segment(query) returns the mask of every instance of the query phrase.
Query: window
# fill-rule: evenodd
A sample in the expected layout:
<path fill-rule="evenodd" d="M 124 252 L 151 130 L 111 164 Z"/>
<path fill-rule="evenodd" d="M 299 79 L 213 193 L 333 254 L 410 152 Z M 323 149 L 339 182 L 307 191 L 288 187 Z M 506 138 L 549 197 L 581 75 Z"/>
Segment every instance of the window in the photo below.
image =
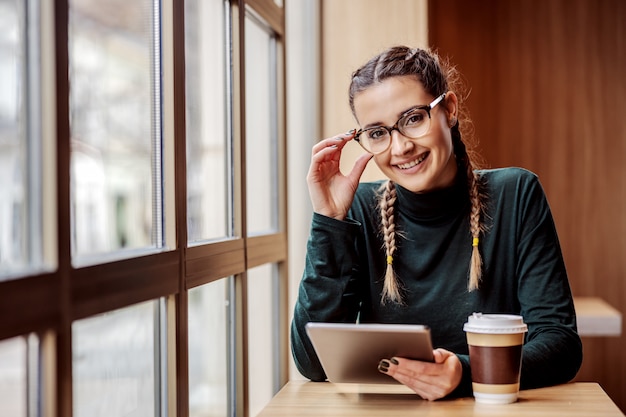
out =
<path fill-rule="evenodd" d="M 141 417 L 158 416 L 160 404 L 158 396 L 160 382 L 159 365 L 160 341 L 159 336 L 159 303 L 152 301 L 103 314 L 74 322 L 72 329 L 73 337 L 73 417 L 122 417 L 130 415 Z"/>
<path fill-rule="evenodd" d="M 285 335 L 281 330 L 281 302 L 285 280 L 278 263 L 266 263 L 258 258 L 271 259 L 271 248 L 281 246 L 284 242 L 281 236 L 285 207 L 281 204 L 284 185 L 284 143 L 282 121 L 283 107 L 282 87 L 284 83 L 282 63 L 283 50 L 279 35 L 268 21 L 267 17 L 262 16 L 252 9 L 248 9 L 245 18 L 245 127 L 247 211 L 246 219 L 247 235 L 249 239 L 247 282 L 248 332 L 248 363 L 253 364 L 255 371 L 249 375 L 248 384 L 250 414 L 257 414 L 280 388 L 281 375 L 285 368 L 280 356 L 287 353 L 281 348 Z M 252 244 L 256 239 L 260 244 Z"/>
<path fill-rule="evenodd" d="M 229 86 L 226 70 L 226 60 L 228 50 L 224 47 L 227 37 L 224 19 L 226 11 L 226 5 L 223 0 L 192 0 L 185 2 L 186 92 L 187 181 L 187 203 L 188 237 L 190 243 L 226 237 L 232 232 L 232 225 L 228 220 L 232 213 L 231 208 L 232 183 L 229 178 L 231 152 L 230 148 L 232 143 L 229 139 L 230 122 L 228 117 L 226 94 Z"/>
<path fill-rule="evenodd" d="M 100 255 L 130 249 L 162 247 L 160 207 L 161 173 L 160 79 L 159 28 L 155 23 L 159 20 L 152 17 L 159 2 L 151 0 L 97 2 L 89 0 L 70 0 L 69 5 L 70 18 L 69 35 L 70 118 L 72 158 L 71 165 L 73 224 L 73 251 L 76 257 Z"/>
<path fill-rule="evenodd" d="M 277 113 L 278 109 L 277 72 L 277 44 L 271 29 L 251 11 L 246 16 L 245 24 L 246 44 L 246 71 L 245 75 L 246 89 L 246 164 L 248 200 L 253 203 L 253 209 L 247 211 L 248 235 L 277 231 L 278 207 L 278 124 Z"/>
<path fill-rule="evenodd" d="M 34 335 L 26 335 L 0 341 L 0 389 L 0 414 L 4 416 L 24 417 L 32 415 L 37 408 L 38 397 L 37 386 L 38 352 L 38 338 Z"/>
<path fill-rule="evenodd" d="M 63 416 L 205 417 L 254 415 L 286 380 L 287 341 L 285 294 L 287 250 L 286 215 L 284 69 L 284 10 L 273 0 L 189 0 L 182 2 L 171 0 L 71 0 L 55 2 L 36 0 L 0 0 L 0 167 L 0 189 L 5 197 L 0 204 L 0 306 L 12 319 L 0 321 L 0 414 L 22 417 Z M 253 364 L 263 362 L 263 372 L 255 373 Z"/>
<path fill-rule="evenodd" d="M 41 207 L 43 192 L 42 182 L 43 168 L 41 161 L 42 149 L 40 96 L 40 75 L 39 68 L 40 46 L 38 28 L 35 24 L 27 26 L 27 22 L 37 22 L 39 13 L 37 2 L 26 2 L 15 0 L 0 0 L 0 24 L 3 29 L 0 33 L 0 124 L 0 190 L 4 196 L 0 202 L 0 280 L 17 277 L 44 267 L 44 260 L 42 236 L 43 222 Z"/>
<path fill-rule="evenodd" d="M 278 307 L 278 271 L 275 265 L 267 264 L 248 270 L 248 339 L 250 348 L 248 352 L 248 363 L 253 364 L 254 370 L 249 379 L 250 407 L 251 415 L 258 414 L 280 387 L 278 368 L 280 361 L 279 354 L 279 329 L 277 325 L 279 312 Z"/>
<path fill-rule="evenodd" d="M 229 402 L 230 386 L 232 382 L 230 375 L 232 357 L 229 349 L 232 333 L 230 325 L 232 318 L 230 312 L 231 301 L 229 279 L 220 279 L 209 284 L 191 289 L 189 293 L 189 408 L 191 417 L 214 417 L 229 416 L 231 408 Z"/>

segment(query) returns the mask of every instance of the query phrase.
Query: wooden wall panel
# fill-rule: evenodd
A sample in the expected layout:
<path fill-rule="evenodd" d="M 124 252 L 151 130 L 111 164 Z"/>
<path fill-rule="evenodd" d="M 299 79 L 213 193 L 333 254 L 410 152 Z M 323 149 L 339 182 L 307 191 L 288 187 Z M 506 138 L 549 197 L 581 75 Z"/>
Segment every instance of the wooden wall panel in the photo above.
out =
<path fill-rule="evenodd" d="M 357 126 L 349 108 L 348 97 L 348 90 L 352 72 L 362 65 L 369 59 L 389 46 L 400 44 L 425 48 L 427 44 L 427 0 L 340 0 L 321 0 L 322 66 L 322 106 L 321 113 L 323 138 L 345 132 Z M 355 141 L 345 146 L 342 156 L 341 165 L 342 172 L 348 172 L 352 167 L 355 159 L 364 152 Z M 371 180 L 383 177 L 373 162 L 370 162 L 361 180 Z"/>
<path fill-rule="evenodd" d="M 573 290 L 576 295 L 600 296 L 625 313 L 626 291 L 626 166 L 622 161 L 626 153 L 626 3 L 620 0 L 603 0 L 595 2 L 584 0 L 530 0 L 469 2 L 461 0 L 437 0 L 429 2 L 429 43 L 444 55 L 448 55 L 465 76 L 472 90 L 468 103 L 488 166 L 522 166 L 538 174 L 547 193 L 556 222 Z M 618 338 L 584 339 L 585 356 L 580 378 L 598 381 L 622 409 L 626 411 L 626 335 Z"/>

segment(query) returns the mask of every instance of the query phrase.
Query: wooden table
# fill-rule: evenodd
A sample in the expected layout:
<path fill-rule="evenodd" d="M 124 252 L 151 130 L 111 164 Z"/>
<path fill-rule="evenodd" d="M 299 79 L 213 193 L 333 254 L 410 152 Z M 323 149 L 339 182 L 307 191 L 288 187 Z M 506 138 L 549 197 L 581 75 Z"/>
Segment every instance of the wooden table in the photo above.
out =
<path fill-rule="evenodd" d="M 581 337 L 585 337 L 620 336 L 622 329 L 622 313 L 600 298 L 596 297 L 574 297 L 574 303 L 577 315 L 578 332 Z"/>
<path fill-rule="evenodd" d="M 609 417 L 625 416 L 597 383 L 571 383 L 545 388 L 521 391 L 517 403 L 502 405 L 477 404 L 473 398 L 466 398 L 431 402 L 423 400 L 401 385 L 381 385 L 335 384 L 328 382 L 289 381 L 260 413 L 258 417 L 282 416 L 286 417 L 305 416 L 321 417 L 325 416 L 392 417 L 412 416 L 445 417 L 465 416 L 522 417 L 526 416 L 539 417 L 592 417 L 596 416 Z"/>

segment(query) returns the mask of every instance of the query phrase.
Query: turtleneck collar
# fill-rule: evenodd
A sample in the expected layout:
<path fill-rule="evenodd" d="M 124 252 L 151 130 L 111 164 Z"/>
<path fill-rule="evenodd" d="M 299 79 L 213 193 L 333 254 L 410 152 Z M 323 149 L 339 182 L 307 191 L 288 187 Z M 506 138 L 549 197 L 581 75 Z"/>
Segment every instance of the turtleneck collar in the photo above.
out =
<path fill-rule="evenodd" d="M 414 193 L 396 184 L 397 198 L 397 208 L 400 213 L 416 221 L 425 222 L 432 222 L 439 223 L 458 216 L 462 212 L 466 210 L 469 204 L 469 198 L 466 183 L 461 176 L 457 176 L 455 183 L 450 187 L 425 193 Z"/>

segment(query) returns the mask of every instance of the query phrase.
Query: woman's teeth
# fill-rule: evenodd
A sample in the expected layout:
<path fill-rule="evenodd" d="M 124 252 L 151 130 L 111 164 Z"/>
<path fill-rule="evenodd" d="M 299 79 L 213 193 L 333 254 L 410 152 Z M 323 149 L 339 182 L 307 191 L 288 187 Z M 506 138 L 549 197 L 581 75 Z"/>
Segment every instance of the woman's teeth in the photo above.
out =
<path fill-rule="evenodd" d="M 420 163 L 425 159 L 427 155 L 424 154 L 417 159 L 413 161 L 408 163 L 396 165 L 400 168 L 403 169 L 408 169 L 419 164 Z"/>

